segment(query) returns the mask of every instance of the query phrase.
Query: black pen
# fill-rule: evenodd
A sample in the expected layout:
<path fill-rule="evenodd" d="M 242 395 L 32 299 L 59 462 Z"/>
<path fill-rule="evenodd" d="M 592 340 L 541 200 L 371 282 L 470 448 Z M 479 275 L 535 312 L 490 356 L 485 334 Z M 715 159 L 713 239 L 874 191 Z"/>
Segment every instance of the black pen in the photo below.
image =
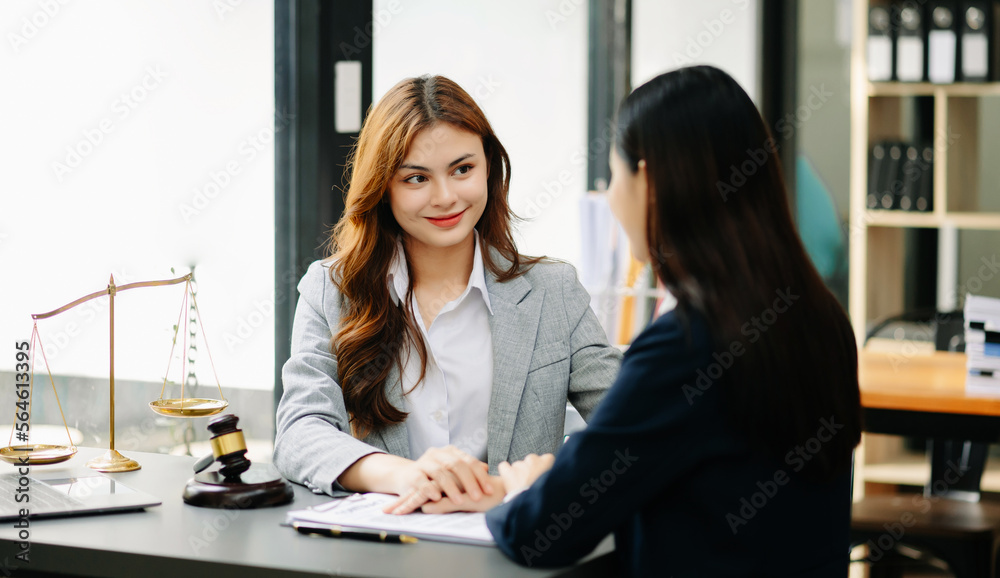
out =
<path fill-rule="evenodd" d="M 337 538 L 345 538 L 392 543 L 417 543 L 419 539 L 407 535 L 390 533 L 385 531 L 353 531 L 345 530 L 341 527 L 336 525 L 312 525 L 295 522 L 291 525 L 300 533 Z"/>

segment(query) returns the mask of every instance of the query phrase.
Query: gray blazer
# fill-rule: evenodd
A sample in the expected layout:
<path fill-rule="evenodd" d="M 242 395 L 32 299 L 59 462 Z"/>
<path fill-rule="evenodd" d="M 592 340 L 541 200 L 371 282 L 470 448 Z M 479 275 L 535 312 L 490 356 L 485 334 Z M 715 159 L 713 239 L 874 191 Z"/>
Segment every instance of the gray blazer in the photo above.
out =
<path fill-rule="evenodd" d="M 578 281 L 574 267 L 567 264 L 543 262 L 516 279 L 501 284 L 486 270 L 486 282 L 493 311 L 489 319 L 494 353 L 494 377 L 486 427 L 489 472 L 496 474 L 499 462 L 519 460 L 529 453 L 556 453 L 562 442 L 567 399 L 586 420 L 612 384 L 621 363 L 621 352 L 608 344 L 607 337 L 590 306 L 590 296 Z M 331 335 L 339 325 L 341 297 L 329 277 L 329 264 L 317 260 L 309 268 L 298 286 L 300 295 L 294 319 L 290 359 L 284 364 L 282 375 L 284 390 L 278 409 L 273 462 L 286 478 L 327 494 L 341 487 L 335 482 L 342 472 L 361 457 L 378 451 L 411 458 L 405 423 L 390 425 L 360 440 L 353 438 L 341 390 L 337 382 L 337 361 L 330 351 Z M 398 370 L 394 366 L 385 382 L 388 398 L 396 407 L 403 408 L 402 389 Z M 494 253 L 501 265 L 506 262 Z"/>

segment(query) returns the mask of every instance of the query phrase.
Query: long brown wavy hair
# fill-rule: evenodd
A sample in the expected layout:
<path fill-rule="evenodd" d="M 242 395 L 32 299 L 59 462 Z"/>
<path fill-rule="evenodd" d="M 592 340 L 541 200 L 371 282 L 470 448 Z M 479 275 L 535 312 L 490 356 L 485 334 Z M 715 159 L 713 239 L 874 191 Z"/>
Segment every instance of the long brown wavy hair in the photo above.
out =
<path fill-rule="evenodd" d="M 414 285 L 411 275 L 406 295 L 397 306 L 391 299 L 386 278 L 402 231 L 392 214 L 388 200 L 390 181 L 405 158 L 416 135 L 442 122 L 481 137 L 488 168 L 486 209 L 475 227 L 479 234 L 485 268 L 501 283 L 519 276 L 540 260 L 518 254 L 510 227 L 516 219 L 507 201 L 510 178 L 510 159 L 482 111 L 467 92 L 450 79 L 440 76 L 424 76 L 403 80 L 393 87 L 369 112 L 346 165 L 350 176 L 343 215 L 335 227 L 328 242 L 331 279 L 342 295 L 341 322 L 331 341 L 331 352 L 336 356 L 339 382 L 355 436 L 361 438 L 388 425 L 404 421 L 407 414 L 389 402 L 384 385 L 393 365 L 402 372 L 404 345 L 411 343 L 421 358 L 421 381 L 426 371 L 427 351 L 410 304 Z"/>

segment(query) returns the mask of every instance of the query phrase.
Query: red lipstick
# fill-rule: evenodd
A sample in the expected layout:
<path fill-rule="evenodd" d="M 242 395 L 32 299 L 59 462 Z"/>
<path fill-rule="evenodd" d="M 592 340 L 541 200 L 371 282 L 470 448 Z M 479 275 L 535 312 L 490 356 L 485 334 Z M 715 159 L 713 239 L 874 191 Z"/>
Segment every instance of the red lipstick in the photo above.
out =
<path fill-rule="evenodd" d="M 437 218 L 425 217 L 432 224 L 440 228 L 449 228 L 458 224 L 461 220 L 465 210 L 461 211 L 461 212 Z"/>

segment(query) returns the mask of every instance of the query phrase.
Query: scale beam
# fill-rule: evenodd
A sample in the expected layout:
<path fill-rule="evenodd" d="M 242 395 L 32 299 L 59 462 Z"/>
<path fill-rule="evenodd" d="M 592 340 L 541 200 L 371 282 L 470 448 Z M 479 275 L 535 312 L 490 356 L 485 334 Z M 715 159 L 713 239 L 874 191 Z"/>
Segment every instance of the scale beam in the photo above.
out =
<path fill-rule="evenodd" d="M 174 285 L 183 282 L 189 281 L 193 279 L 193 275 L 189 273 L 187 275 L 173 279 L 130 283 L 122 286 L 114 286 L 112 281 L 108 288 L 87 295 L 59 308 L 49 312 L 31 315 L 33 320 L 45 319 L 59 314 L 83 303 L 98 297 L 112 294 L 112 290 L 117 291 L 122 291 L 134 288 L 143 287 Z"/>

